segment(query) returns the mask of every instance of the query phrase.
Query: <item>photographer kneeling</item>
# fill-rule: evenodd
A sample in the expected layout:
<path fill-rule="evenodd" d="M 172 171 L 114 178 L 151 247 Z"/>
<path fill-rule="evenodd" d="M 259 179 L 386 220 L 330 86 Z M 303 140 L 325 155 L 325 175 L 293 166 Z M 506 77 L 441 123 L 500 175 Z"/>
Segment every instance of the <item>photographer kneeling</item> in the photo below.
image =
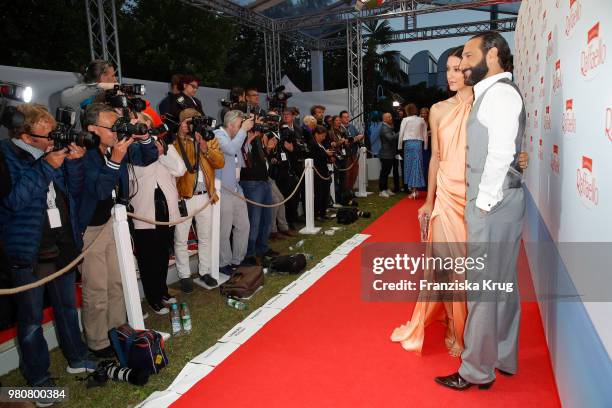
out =
<path fill-rule="evenodd" d="M 191 215 L 210 201 L 214 204 L 219 200 L 215 187 L 215 169 L 223 168 L 225 160 L 212 131 L 196 122 L 205 120 L 197 110 L 189 108 L 182 111 L 179 116 L 180 124 L 177 138 L 173 144 L 174 148 L 178 151 L 187 170 L 177 181 L 178 193 L 182 202 L 182 216 Z M 212 207 L 208 207 L 194 216 L 197 232 L 198 241 L 199 279 L 208 286 L 216 286 L 217 282 L 210 274 L 211 261 Z M 193 291 L 187 243 L 190 229 L 192 224 L 192 218 L 176 226 L 175 233 L 175 250 L 176 264 L 181 284 L 181 289 L 185 294 Z"/>
<path fill-rule="evenodd" d="M 159 153 L 150 135 L 134 135 L 126 133 L 133 130 L 123 117 L 119 116 L 111 106 L 94 102 L 86 108 L 83 126 L 89 131 L 97 134 L 100 139 L 99 148 L 87 152 L 84 159 L 85 175 L 85 185 L 79 211 L 79 230 L 84 233 L 83 240 L 86 247 L 97 239 L 96 243 L 84 258 L 82 266 L 83 299 L 82 306 L 82 320 L 88 346 L 98 358 L 108 358 L 114 356 L 108 337 L 108 330 L 126 322 L 126 310 L 113 229 L 104 227 L 111 217 L 111 210 L 116 203 L 129 205 L 129 190 L 128 169 L 134 166 L 146 166 L 156 161 Z"/>
<path fill-rule="evenodd" d="M 54 149 L 54 142 L 47 137 L 57 124 L 53 117 L 43 105 L 25 104 L 16 108 L 24 117 L 24 123 L 11 131 L 11 139 L 0 142 L 0 146 L 12 181 L 11 191 L 0 201 L 0 217 L 3 221 L 1 239 L 4 244 L 8 267 L 15 287 L 29 284 L 39 280 L 66 266 L 77 257 L 82 246 L 77 219 L 77 203 L 83 190 L 83 161 L 84 149 L 73 143 L 62 149 Z M 81 340 L 75 294 L 75 271 L 74 269 L 41 286 L 19 293 L 14 298 L 17 305 L 17 338 L 20 350 L 22 372 L 29 386 L 43 387 L 53 387 L 54 383 L 49 374 L 50 362 L 48 348 L 41 325 L 43 317 L 45 287 L 53 308 L 59 344 L 68 364 L 67 372 L 72 373 L 93 372 L 97 366 L 89 360 L 87 348 Z"/>

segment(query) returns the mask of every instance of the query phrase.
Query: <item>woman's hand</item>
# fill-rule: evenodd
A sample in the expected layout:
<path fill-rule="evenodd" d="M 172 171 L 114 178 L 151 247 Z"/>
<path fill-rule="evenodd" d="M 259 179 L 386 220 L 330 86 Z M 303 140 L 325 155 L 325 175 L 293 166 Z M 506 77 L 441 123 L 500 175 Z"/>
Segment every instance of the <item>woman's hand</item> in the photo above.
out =
<path fill-rule="evenodd" d="M 420 218 L 424 216 L 426 216 L 431 219 L 431 214 L 433 210 L 433 202 L 427 201 L 418 210 L 418 218 Z"/>

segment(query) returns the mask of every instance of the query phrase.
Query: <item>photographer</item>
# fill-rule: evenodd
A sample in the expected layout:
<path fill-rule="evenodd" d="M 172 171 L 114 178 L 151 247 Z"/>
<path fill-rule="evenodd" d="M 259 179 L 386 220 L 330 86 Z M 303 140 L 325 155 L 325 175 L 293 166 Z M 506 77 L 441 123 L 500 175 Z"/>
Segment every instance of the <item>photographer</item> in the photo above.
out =
<path fill-rule="evenodd" d="M 242 154 L 246 165 L 241 169 L 240 184 L 244 192 L 244 196 L 248 199 L 255 202 L 268 205 L 272 204 L 272 196 L 266 158 L 262 140 L 262 132 L 258 129 L 258 123 L 248 133 L 247 139 L 242 148 Z M 255 204 L 247 203 L 250 228 L 246 257 L 251 261 L 258 257 L 280 255 L 268 247 L 268 241 L 272 219 L 272 213 L 271 208 L 261 207 Z"/>
<path fill-rule="evenodd" d="M 170 109 L 171 102 L 176 96 L 180 94 L 179 85 L 181 79 L 181 75 L 177 74 L 173 74 L 171 78 L 170 86 L 170 90 L 164 98 L 159 104 L 159 113 L 163 116 L 169 113 Z"/>
<path fill-rule="evenodd" d="M 3 221 L 0 240 L 4 243 L 8 267 L 15 287 L 33 283 L 64 267 L 77 257 L 81 248 L 80 237 L 77 220 L 77 204 L 83 189 L 83 157 L 85 150 L 73 143 L 66 148 L 54 151 L 54 142 L 47 137 L 57 124 L 44 106 L 36 104 L 25 104 L 16 107 L 24 116 L 24 123 L 10 131 L 11 139 L 0 142 L 0 147 L 12 180 L 11 190 L 0 202 L 0 217 Z M 75 273 L 74 269 L 41 286 L 22 292 L 14 296 L 17 306 L 17 338 L 20 350 L 22 372 L 29 386 L 52 387 L 54 383 L 49 374 L 50 362 L 48 348 L 41 325 L 43 314 L 45 287 L 53 309 L 60 347 L 68 363 L 67 372 L 72 373 L 92 372 L 96 366 L 88 358 L 87 348 L 81 340 L 75 294 Z"/>
<path fill-rule="evenodd" d="M 169 107 L 167 114 L 174 122 L 179 122 L 179 116 L 181 111 L 185 109 L 192 108 L 204 116 L 203 106 L 200 100 L 196 96 L 198 90 L 200 85 L 200 81 L 195 75 L 184 75 L 180 77 L 177 86 L 179 93 L 171 97 Z"/>
<path fill-rule="evenodd" d="M 77 118 L 81 117 L 83 109 L 94 101 L 99 94 L 103 94 L 105 90 L 111 90 L 118 83 L 115 70 L 113 66 L 110 62 L 102 60 L 92 60 L 86 67 L 83 73 L 83 83 L 75 85 L 62 91 L 60 97 L 60 106 L 70 106 L 77 114 Z M 77 119 L 76 129 L 80 130 L 81 123 Z"/>
<path fill-rule="evenodd" d="M 246 112 L 247 108 L 244 89 L 241 87 L 235 86 L 230 89 L 229 100 L 221 100 L 222 108 L 219 115 L 220 121 L 222 123 L 226 113 L 232 110 L 238 110 Z"/>
<path fill-rule="evenodd" d="M 296 187 L 298 179 L 304 168 L 304 161 L 306 150 L 302 140 L 302 129 L 294 127 L 294 116 L 292 108 L 284 108 L 282 115 L 282 122 L 280 130 L 280 138 L 279 145 L 276 150 L 279 161 L 279 170 L 272 176 L 284 197 L 288 197 Z M 300 198 L 299 191 L 285 205 L 286 217 L 290 230 L 296 231 L 295 223 L 299 220 L 297 210 Z"/>
<path fill-rule="evenodd" d="M 178 151 L 187 171 L 177 179 L 177 186 L 180 199 L 184 202 L 182 216 L 192 215 L 197 210 L 203 207 L 210 201 L 214 204 L 219 200 L 215 187 L 215 170 L 224 167 L 225 159 L 219 147 L 219 143 L 211 132 L 212 139 L 207 141 L 203 131 L 193 125 L 194 119 L 203 117 L 197 110 L 189 108 L 181 112 L 179 116 L 180 124 L 177 137 L 173 144 L 174 148 Z M 195 221 L 198 240 L 199 280 L 209 287 L 217 286 L 217 282 L 210 274 L 211 258 L 212 215 L 213 210 L 210 206 L 190 219 L 176 226 L 174 238 L 174 245 L 177 269 L 183 293 L 191 293 L 193 289 L 187 243 L 192 221 Z"/>
<path fill-rule="evenodd" d="M 161 138 L 155 141 L 159 157 L 157 161 L 147 166 L 134 166 L 134 172 L 130 174 L 130 190 L 131 202 L 135 213 L 150 219 L 164 222 L 177 220 L 180 216 L 178 205 L 178 195 L 175 177 L 180 177 L 187 171 L 181 158 L 173 146 L 167 146 Z M 168 264 L 175 228 L 163 225 L 155 225 L 135 219 L 133 234 L 135 253 L 146 300 L 155 313 L 162 315 L 170 312 L 166 305 L 177 301 L 168 294 L 167 280 Z M 139 123 L 145 123 L 149 128 L 153 127 L 153 120 L 146 113 L 138 113 Z"/>
<path fill-rule="evenodd" d="M 313 165 L 323 177 L 329 177 L 330 173 L 328 166 L 329 160 L 333 157 L 334 153 L 332 149 L 326 149 L 323 144 L 328 134 L 328 130 L 323 126 L 317 126 L 314 130 L 313 141 L 309 150 L 310 156 L 313 160 Z M 316 174 L 314 180 L 314 198 L 315 216 L 317 220 L 322 221 L 326 219 L 326 212 L 330 188 L 331 180 L 324 180 Z"/>
<path fill-rule="evenodd" d="M 245 98 L 247 106 L 247 112 L 255 115 L 256 116 L 265 116 L 267 113 L 267 111 L 260 107 L 259 94 L 257 88 L 251 87 L 245 89 Z"/>
<path fill-rule="evenodd" d="M 315 105 L 311 107 L 310 112 L 312 116 L 316 119 L 318 125 L 325 125 L 324 119 L 325 117 L 325 112 L 326 108 L 324 106 L 320 105 Z"/>
<path fill-rule="evenodd" d="M 126 322 L 126 311 L 114 236 L 112 228 L 103 229 L 111 217 L 111 210 L 115 203 L 129 204 L 129 187 L 128 172 L 133 170 L 133 166 L 146 166 L 156 161 L 159 153 L 150 135 L 130 135 L 122 132 L 130 129 L 112 107 L 105 104 L 93 103 L 86 108 L 83 125 L 87 130 L 99 136 L 100 142 L 99 149 L 88 150 L 84 158 L 85 176 L 85 185 L 79 211 L 79 230 L 84 233 L 83 237 L 84 245 L 88 246 L 97 239 L 96 243 L 85 257 L 82 266 L 83 297 L 82 308 L 82 319 L 88 345 L 97 357 L 104 358 L 112 357 L 114 353 L 110 346 L 107 331 Z"/>
<path fill-rule="evenodd" d="M 246 203 L 229 192 L 224 191 L 221 201 L 220 238 L 220 258 L 219 265 L 221 273 L 231 275 L 234 268 L 242 263 L 246 254 L 250 227 Z M 225 114 L 223 126 L 214 131 L 217 140 L 224 155 L 224 167 L 216 171 L 216 175 L 220 178 L 223 187 L 235 193 L 241 193 L 240 181 L 240 170 L 244 163 L 244 159 L 241 152 L 241 148 L 246 140 L 247 132 L 251 130 L 255 121 L 251 118 L 243 120 L 244 114 L 236 109 Z M 230 235 L 233 239 L 230 246 Z"/>
<path fill-rule="evenodd" d="M 341 121 L 339 116 L 332 116 L 332 127 L 329 132 L 330 140 L 330 144 L 334 151 L 335 155 L 334 154 L 336 168 L 334 173 L 336 202 L 345 205 L 348 200 L 347 191 L 347 172 L 342 169 L 347 169 L 347 158 L 348 154 L 347 149 L 348 143 L 348 136 L 345 130 L 342 126 Z"/>
<path fill-rule="evenodd" d="M 347 153 L 347 167 L 351 167 L 347 175 L 347 190 L 353 190 L 358 174 L 359 168 L 358 158 L 359 154 L 359 149 L 363 142 L 364 135 L 358 131 L 354 125 L 350 123 L 350 116 L 348 111 L 341 111 L 340 116 L 341 126 L 343 127 L 348 140 Z"/>

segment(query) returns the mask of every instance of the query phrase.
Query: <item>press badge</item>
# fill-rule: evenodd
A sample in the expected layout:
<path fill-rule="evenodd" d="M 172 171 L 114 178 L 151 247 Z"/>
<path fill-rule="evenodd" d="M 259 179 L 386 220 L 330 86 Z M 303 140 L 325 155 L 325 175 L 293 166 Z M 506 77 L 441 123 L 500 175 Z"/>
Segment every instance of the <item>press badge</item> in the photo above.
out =
<path fill-rule="evenodd" d="M 346 151 L 343 147 L 342 151 L 342 155 L 346 155 Z"/>
<path fill-rule="evenodd" d="M 333 165 L 332 163 L 329 163 L 327 164 L 328 170 L 332 171 L 334 170 Z"/>
<path fill-rule="evenodd" d="M 59 209 L 57 208 L 49 208 L 48 210 L 47 208 L 47 213 L 50 226 L 52 229 L 61 227 L 62 225 Z"/>
<path fill-rule="evenodd" d="M 281 159 L 282 161 L 286 161 L 287 160 L 287 156 L 285 152 L 281 152 Z"/>

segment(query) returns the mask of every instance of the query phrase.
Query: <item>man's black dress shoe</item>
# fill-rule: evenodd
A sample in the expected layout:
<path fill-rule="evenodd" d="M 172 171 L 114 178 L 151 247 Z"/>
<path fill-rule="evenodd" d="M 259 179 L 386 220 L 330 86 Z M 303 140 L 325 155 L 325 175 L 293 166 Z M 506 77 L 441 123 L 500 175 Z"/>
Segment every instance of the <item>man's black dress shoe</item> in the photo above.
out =
<path fill-rule="evenodd" d="M 461 391 L 469 388 L 474 385 L 477 385 L 479 389 L 489 389 L 494 382 L 490 382 L 485 384 L 473 384 L 467 381 L 460 376 L 458 372 L 448 376 L 440 377 L 436 377 L 435 380 L 437 383 L 452 389 Z"/>
<path fill-rule="evenodd" d="M 501 374 L 505 376 L 512 376 L 515 374 L 498 368 L 497 367 L 497 371 Z"/>

